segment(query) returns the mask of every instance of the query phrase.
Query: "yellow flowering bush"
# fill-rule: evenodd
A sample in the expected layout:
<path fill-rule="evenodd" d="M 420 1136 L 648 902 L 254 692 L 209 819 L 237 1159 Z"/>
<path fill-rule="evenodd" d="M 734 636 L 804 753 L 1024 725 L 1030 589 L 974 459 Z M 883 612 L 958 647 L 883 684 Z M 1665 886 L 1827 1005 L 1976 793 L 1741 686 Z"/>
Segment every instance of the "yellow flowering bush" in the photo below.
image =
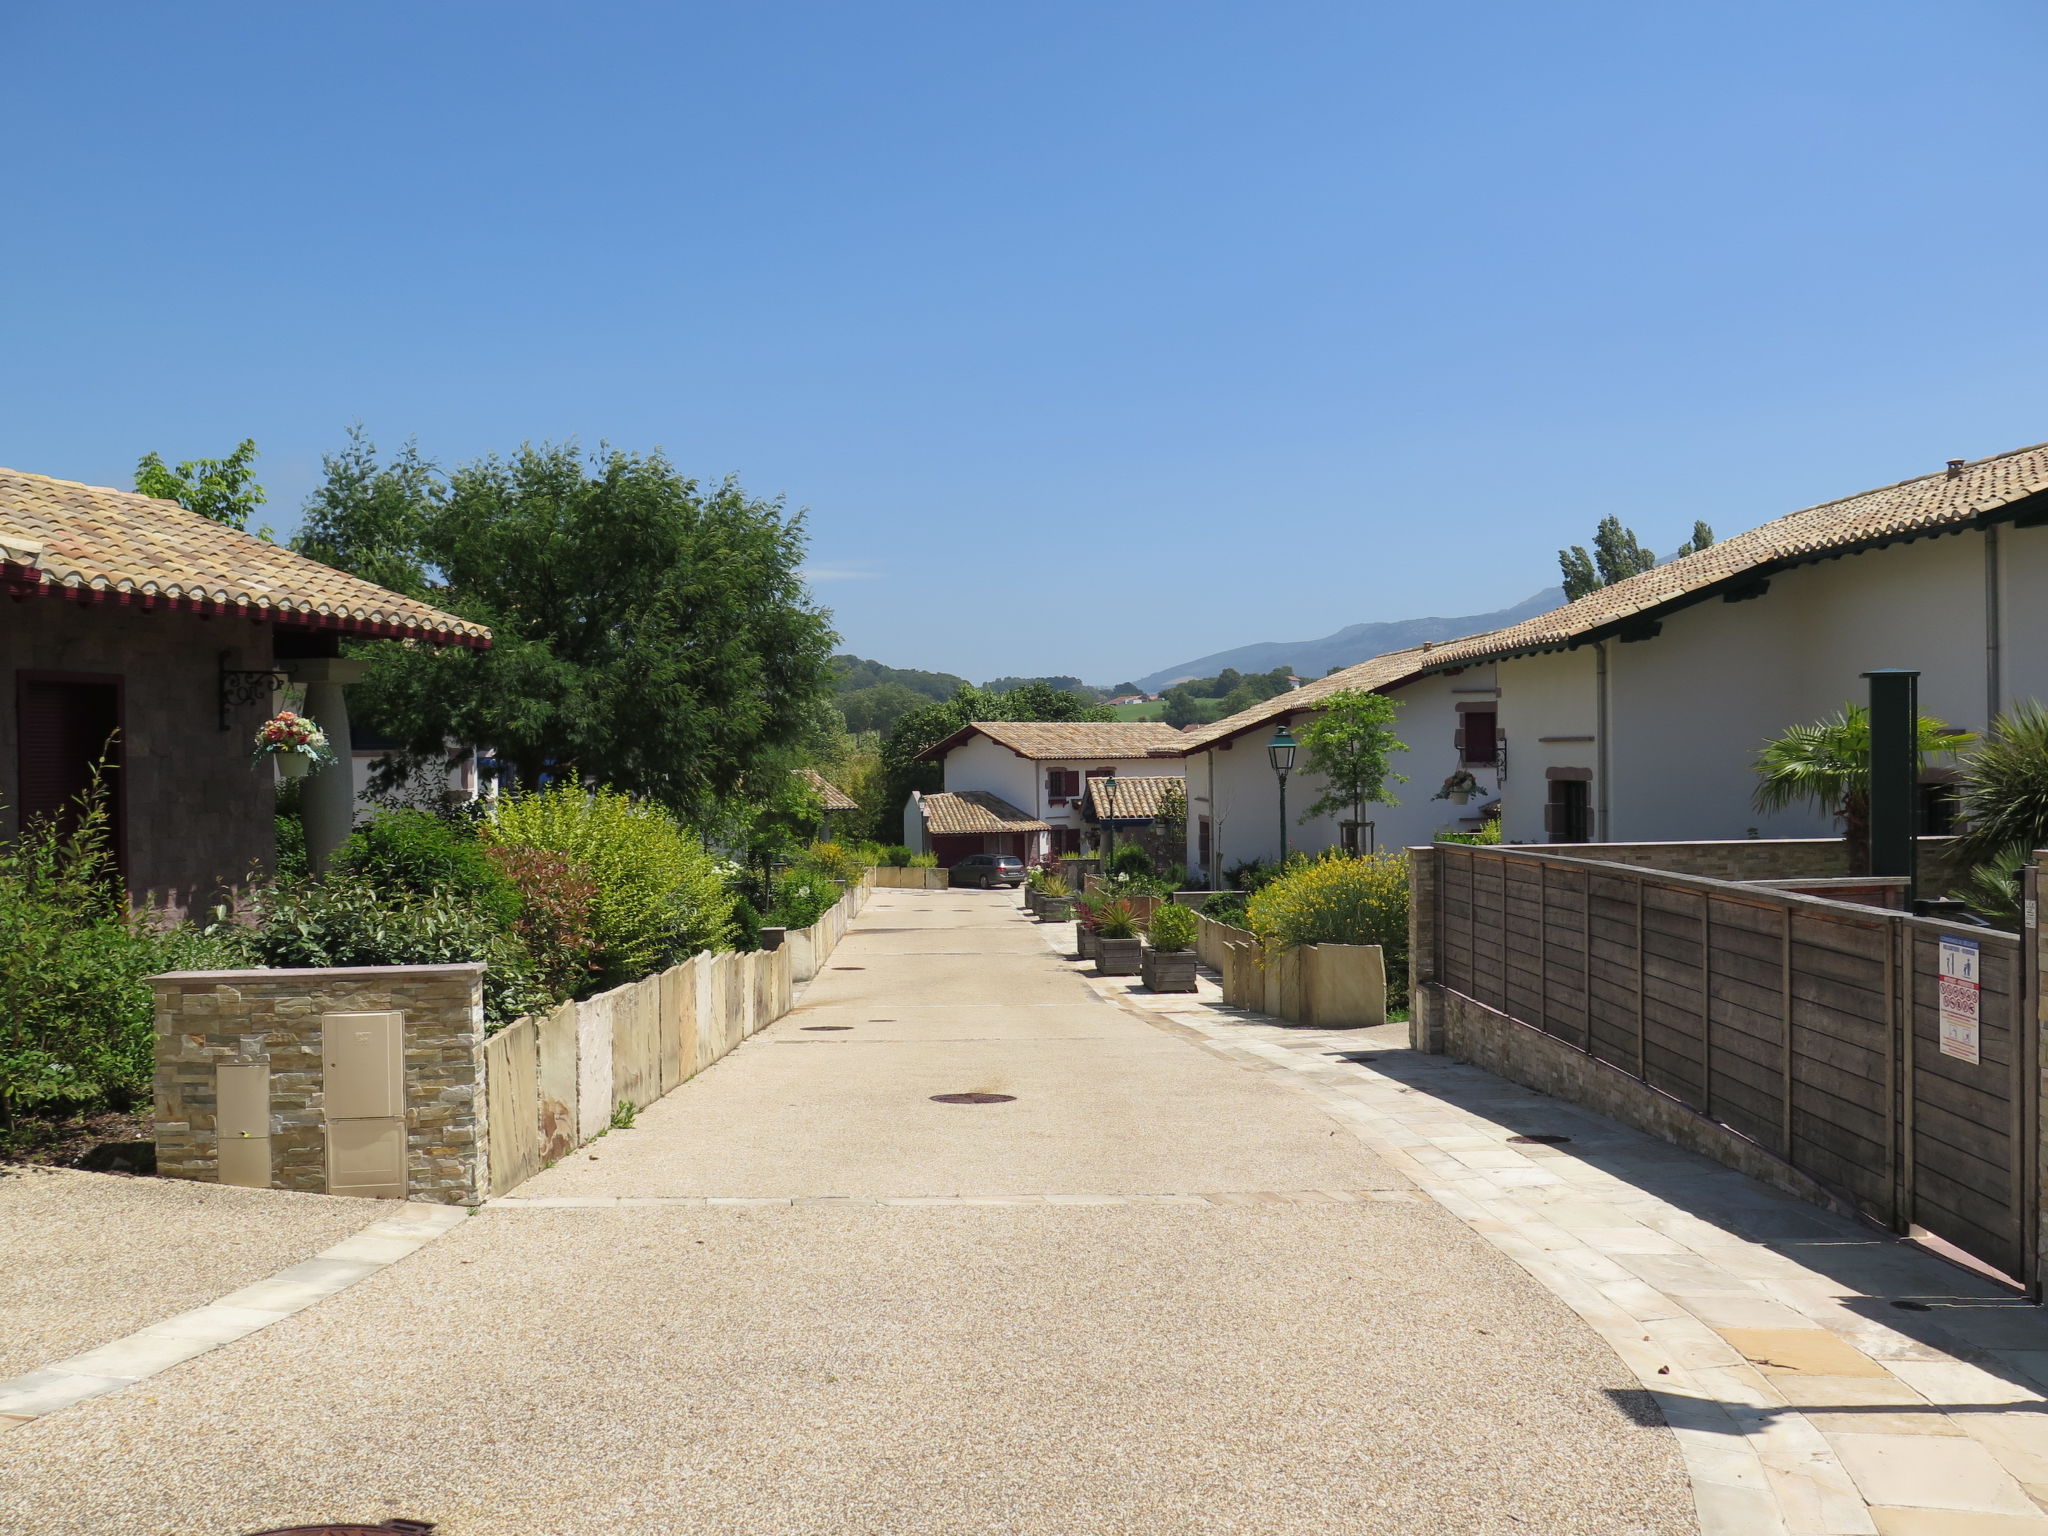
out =
<path fill-rule="evenodd" d="M 1400 851 L 1355 857 L 1334 850 L 1318 858 L 1291 862 L 1286 872 L 1259 890 L 1250 900 L 1246 922 L 1262 947 L 1268 952 L 1318 944 L 1382 945 L 1390 991 L 1406 985 L 1408 929 L 1408 862 Z"/>

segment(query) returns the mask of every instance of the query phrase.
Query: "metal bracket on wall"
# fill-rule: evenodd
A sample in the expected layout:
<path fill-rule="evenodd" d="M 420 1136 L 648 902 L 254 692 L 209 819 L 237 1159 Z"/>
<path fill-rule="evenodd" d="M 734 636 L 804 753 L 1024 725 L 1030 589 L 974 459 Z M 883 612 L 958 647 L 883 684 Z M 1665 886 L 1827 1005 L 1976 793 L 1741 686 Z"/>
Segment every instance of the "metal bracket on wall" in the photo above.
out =
<path fill-rule="evenodd" d="M 232 652 L 219 652 L 217 690 L 220 731 L 231 730 L 230 714 L 234 707 L 268 703 L 272 689 L 290 682 L 289 675 L 278 669 L 235 669 L 228 665 Z"/>

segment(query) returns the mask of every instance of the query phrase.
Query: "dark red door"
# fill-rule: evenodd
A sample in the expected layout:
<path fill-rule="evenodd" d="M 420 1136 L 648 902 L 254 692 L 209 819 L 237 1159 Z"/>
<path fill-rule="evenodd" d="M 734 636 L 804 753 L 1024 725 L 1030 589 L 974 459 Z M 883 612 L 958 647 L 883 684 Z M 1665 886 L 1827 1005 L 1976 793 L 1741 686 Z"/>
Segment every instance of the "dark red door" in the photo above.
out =
<path fill-rule="evenodd" d="M 97 774 L 105 797 L 111 850 L 118 854 L 121 846 L 118 773 L 121 761 L 119 684 L 112 681 L 74 681 L 25 677 L 20 680 L 17 705 L 19 786 L 17 808 L 21 821 L 53 820 L 66 831 L 76 825 L 84 797 L 91 791 Z"/>

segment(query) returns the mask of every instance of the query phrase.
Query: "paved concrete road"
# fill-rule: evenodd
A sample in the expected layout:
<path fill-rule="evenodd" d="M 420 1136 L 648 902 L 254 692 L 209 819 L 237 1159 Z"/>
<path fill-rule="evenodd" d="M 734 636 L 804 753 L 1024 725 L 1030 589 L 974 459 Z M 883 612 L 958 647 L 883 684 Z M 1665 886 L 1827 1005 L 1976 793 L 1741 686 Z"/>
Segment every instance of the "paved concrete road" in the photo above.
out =
<path fill-rule="evenodd" d="M 0 1441 L 0 1527 L 85 1536 L 219 1536 L 312 1519 L 428 1518 L 447 1536 L 714 1536 L 1080 1536 L 1084 1534 L 1673 1536 L 1695 1530 L 1691 1496 L 1668 1431 L 1639 1423 L 1634 1381 L 1574 1315 L 1370 1154 L 1309 1098 L 1100 1000 L 1052 956 L 1006 894 L 881 892 L 796 1012 L 620 1131 L 522 1187 L 519 1197 L 608 1203 L 491 1207 L 450 1236 L 317 1308 L 118 1395 L 37 1422 Z M 1007 1105 L 939 1106 L 929 1094 L 977 1090 L 1015 1094 Z M 1013 1205 L 958 1202 L 1000 1196 L 1072 1196 Z M 667 1203 L 708 1196 L 774 1200 L 764 1204 Z"/>

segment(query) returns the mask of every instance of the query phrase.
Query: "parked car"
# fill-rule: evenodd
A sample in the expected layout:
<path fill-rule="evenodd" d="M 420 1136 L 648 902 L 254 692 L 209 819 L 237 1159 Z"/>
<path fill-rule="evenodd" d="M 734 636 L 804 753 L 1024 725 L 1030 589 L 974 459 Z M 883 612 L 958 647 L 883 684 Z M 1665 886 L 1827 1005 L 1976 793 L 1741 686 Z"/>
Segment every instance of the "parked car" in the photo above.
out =
<path fill-rule="evenodd" d="M 1021 858 L 1010 855 L 977 854 L 961 859 L 951 868 L 951 884 L 957 887 L 977 885 L 987 890 L 998 886 L 1015 887 L 1020 885 L 1026 880 L 1026 871 Z"/>

